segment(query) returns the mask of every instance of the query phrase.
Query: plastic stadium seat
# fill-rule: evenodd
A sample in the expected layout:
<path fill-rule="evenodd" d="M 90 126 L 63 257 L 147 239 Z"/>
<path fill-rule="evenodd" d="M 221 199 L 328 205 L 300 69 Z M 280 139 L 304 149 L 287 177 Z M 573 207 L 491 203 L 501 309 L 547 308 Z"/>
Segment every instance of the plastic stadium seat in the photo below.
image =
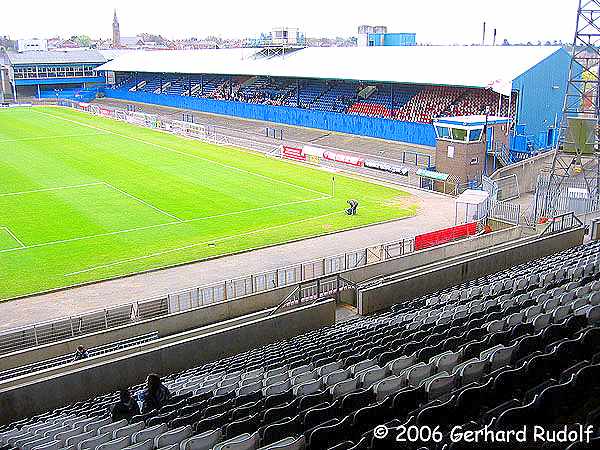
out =
<path fill-rule="evenodd" d="M 125 437 L 117 438 L 100 445 L 97 448 L 97 450 L 122 450 L 130 445 L 130 440 L 127 436 Z"/>
<path fill-rule="evenodd" d="M 297 437 L 288 437 L 279 441 L 273 443 L 262 447 L 258 450 L 302 450 L 305 448 L 306 444 L 304 435 L 301 435 Z"/>
<path fill-rule="evenodd" d="M 83 450 L 94 449 L 98 446 L 108 442 L 112 439 L 111 433 L 107 433 L 100 435 L 98 435 L 90 439 L 85 440 L 79 443 L 78 450 Z"/>
<path fill-rule="evenodd" d="M 111 421 L 110 417 L 107 417 L 102 419 L 94 421 L 89 423 L 84 426 L 84 431 L 93 431 L 98 432 L 98 429 L 106 425 L 107 425 L 111 424 L 112 420 Z"/>
<path fill-rule="evenodd" d="M 38 446 L 33 447 L 31 450 L 56 450 L 60 449 L 62 445 L 60 441 L 56 440 L 53 440 Z"/>
<path fill-rule="evenodd" d="M 83 433 L 83 427 L 78 427 L 80 428 L 74 428 L 68 431 L 62 432 L 54 436 L 55 439 L 60 441 L 63 445 L 63 446 L 67 446 L 66 442 L 68 438 L 78 435 L 82 433 Z"/>
<path fill-rule="evenodd" d="M 158 436 L 166 432 L 167 430 L 167 423 L 162 423 L 154 426 L 149 427 L 136 432 L 132 434 L 131 439 L 132 443 L 137 443 L 144 442 L 149 439 L 153 440 Z"/>
<path fill-rule="evenodd" d="M 222 440 L 222 434 L 220 429 L 216 429 L 214 430 L 209 430 L 202 433 L 196 435 L 181 442 L 180 446 L 181 450 L 209 450 Z"/>
<path fill-rule="evenodd" d="M 122 420 L 115 422 L 110 423 L 99 427 L 97 431 L 99 435 L 102 434 L 107 433 L 111 433 L 111 437 L 113 435 L 114 431 L 126 426 L 128 424 L 127 420 L 123 419 Z"/>
<path fill-rule="evenodd" d="M 154 444 L 155 448 L 160 448 L 174 444 L 178 444 L 184 440 L 192 436 L 192 428 L 189 424 L 166 432 L 154 438 Z"/>
<path fill-rule="evenodd" d="M 258 448 L 259 436 L 257 431 L 253 434 L 246 433 L 215 445 L 212 450 L 253 450 Z"/>
<path fill-rule="evenodd" d="M 96 435 L 95 431 L 89 431 L 72 436 L 66 439 L 65 444 L 65 446 L 78 446 L 80 442 L 90 439 L 96 436 Z"/>
<path fill-rule="evenodd" d="M 131 439 L 131 436 L 137 432 L 145 428 L 144 422 L 138 422 L 119 428 L 113 432 L 113 438 L 128 437 Z"/>
<path fill-rule="evenodd" d="M 41 435 L 38 435 L 36 439 L 27 443 L 22 445 L 21 448 L 23 450 L 31 450 L 39 446 L 43 446 L 48 444 L 51 442 L 57 442 L 59 441 L 55 441 L 52 437 L 41 437 Z"/>
<path fill-rule="evenodd" d="M 151 439 L 147 439 L 147 440 L 135 444 L 125 448 L 125 450 L 152 450 L 154 449 L 153 440 Z"/>

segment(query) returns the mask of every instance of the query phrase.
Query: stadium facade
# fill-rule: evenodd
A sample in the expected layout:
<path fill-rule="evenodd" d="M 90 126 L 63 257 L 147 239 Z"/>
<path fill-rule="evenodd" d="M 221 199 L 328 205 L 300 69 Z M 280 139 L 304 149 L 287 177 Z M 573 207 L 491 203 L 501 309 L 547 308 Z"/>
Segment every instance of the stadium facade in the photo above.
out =
<path fill-rule="evenodd" d="M 105 91 L 107 97 L 238 117 L 394 140 L 417 145 L 434 146 L 436 138 L 432 121 L 434 117 L 480 114 L 511 117 L 513 121 L 511 148 L 523 151 L 535 151 L 551 147 L 556 142 L 568 77 L 570 57 L 563 47 L 451 47 L 433 46 L 384 47 L 373 48 L 300 48 L 276 57 L 260 49 L 243 49 L 158 52 L 140 52 L 116 58 L 98 69 L 109 73 L 110 88 Z"/>

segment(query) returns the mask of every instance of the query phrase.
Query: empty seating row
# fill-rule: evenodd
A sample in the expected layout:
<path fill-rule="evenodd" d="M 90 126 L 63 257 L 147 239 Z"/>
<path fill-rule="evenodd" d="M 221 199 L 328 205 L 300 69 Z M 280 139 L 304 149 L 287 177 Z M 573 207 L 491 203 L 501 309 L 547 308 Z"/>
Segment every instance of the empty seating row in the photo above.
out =
<path fill-rule="evenodd" d="M 31 364 L 0 371 L 0 381 L 9 379 L 66 364 L 73 361 L 73 355 L 64 355 L 55 358 L 39 361 Z M 104 354 L 139 345 L 159 338 L 157 331 L 143 335 L 138 336 L 91 348 L 87 350 L 89 357 L 92 357 Z"/>
<path fill-rule="evenodd" d="M 541 411 L 549 424 L 566 417 L 584 423 L 595 421 L 598 395 L 586 400 L 580 395 L 585 386 L 596 393 L 600 337 L 600 245 L 588 244 L 415 299 L 398 298 L 399 303 L 383 313 L 338 324 L 164 377 L 174 396 L 168 406 L 133 418 L 130 423 L 109 424 L 106 409 L 117 397 L 112 393 L 0 427 L 0 444 L 7 448 L 47 450 L 62 448 L 112 450 L 130 447 L 137 449 L 170 448 L 264 448 L 390 448 L 390 441 L 374 438 L 373 429 L 378 425 L 437 424 L 444 432 L 444 445 L 449 445 L 447 433 L 450 425 L 493 424 L 497 427 L 522 422 Z M 555 415 L 548 405 L 558 397 L 565 403 Z"/>

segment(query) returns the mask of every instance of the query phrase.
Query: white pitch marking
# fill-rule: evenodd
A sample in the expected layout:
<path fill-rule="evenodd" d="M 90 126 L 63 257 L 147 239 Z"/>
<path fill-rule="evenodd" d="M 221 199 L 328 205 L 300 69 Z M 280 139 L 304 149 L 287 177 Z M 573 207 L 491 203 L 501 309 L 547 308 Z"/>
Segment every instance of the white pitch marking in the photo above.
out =
<path fill-rule="evenodd" d="M 145 201 L 114 186 L 107 182 L 103 182 L 103 184 L 112 189 L 150 208 L 179 222 L 183 222 L 183 219 L 178 218 L 178 217 L 163 210 Z"/>
<path fill-rule="evenodd" d="M 5 196 L 13 196 L 26 194 L 43 192 L 59 190 L 72 189 L 91 186 L 100 185 L 105 184 L 102 182 L 94 182 L 90 183 L 75 185 L 65 186 L 50 188 L 45 188 L 25 191 L 5 193 L 0 193 L 0 197 Z"/>
<path fill-rule="evenodd" d="M 100 131 L 106 132 L 123 138 L 135 141 L 186 156 L 195 158 L 209 162 L 213 164 L 228 168 L 232 170 L 269 180 L 272 182 L 283 184 L 322 195 L 329 195 L 326 193 L 281 180 L 276 179 L 260 174 L 219 162 L 197 155 L 177 150 L 161 145 L 123 134 L 91 125 L 71 119 L 58 116 L 48 113 L 36 110 L 33 110 L 37 113 L 49 116 L 53 118 L 70 122 L 86 127 Z"/>
<path fill-rule="evenodd" d="M 22 248 L 26 248 L 26 245 L 18 238 L 11 231 L 8 227 L 4 226 L 3 225 L 0 229 L 4 229 L 16 242 L 18 242 L 21 247 Z"/>
<path fill-rule="evenodd" d="M 0 143 L 6 143 L 24 141 L 44 140 L 49 139 L 71 138 L 72 137 L 84 137 L 104 135 L 108 135 L 110 133 L 89 133 L 85 134 L 81 134 L 59 135 L 53 136 L 31 137 L 24 138 L 8 139 L 4 139 L 0 140 Z"/>
<path fill-rule="evenodd" d="M 269 209 L 277 208 L 290 205 L 304 203 L 313 202 L 330 199 L 332 197 L 321 197 L 319 198 L 296 201 L 261 207 L 248 209 L 240 211 L 190 219 L 140 227 L 85 236 L 30 245 L 25 247 L 19 248 L 0 250 L 0 254 L 21 250 L 48 246 L 65 243 L 102 237 L 127 233 L 149 229 L 193 222 L 218 218 L 226 216 L 239 215 L 250 212 Z"/>
<path fill-rule="evenodd" d="M 209 243 L 222 242 L 228 240 L 242 237 L 293 225 L 316 219 L 319 219 L 330 216 L 340 214 L 338 211 L 330 213 L 274 226 L 260 229 L 207 241 L 198 243 L 190 244 L 186 246 L 154 253 L 138 257 L 121 260 L 85 269 L 78 271 L 65 274 L 65 277 L 76 275 L 93 271 L 99 269 L 106 268 L 122 264 L 163 255 L 204 245 L 208 245 Z"/>

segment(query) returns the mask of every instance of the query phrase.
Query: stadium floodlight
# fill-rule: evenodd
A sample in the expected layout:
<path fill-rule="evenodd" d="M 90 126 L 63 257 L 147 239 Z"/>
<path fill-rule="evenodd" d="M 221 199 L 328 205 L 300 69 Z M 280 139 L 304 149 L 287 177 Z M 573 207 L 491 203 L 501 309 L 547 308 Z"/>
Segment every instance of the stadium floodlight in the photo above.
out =
<path fill-rule="evenodd" d="M 536 216 L 554 217 L 572 207 L 572 203 L 568 201 L 569 189 L 584 189 L 589 200 L 584 210 L 575 212 L 588 213 L 598 210 L 600 203 L 600 22 L 600 0 L 579 0 L 575 35 L 573 44 L 567 89 L 564 102 L 560 136 L 554 151 L 554 155 L 550 172 L 540 176 L 536 192 Z"/>

